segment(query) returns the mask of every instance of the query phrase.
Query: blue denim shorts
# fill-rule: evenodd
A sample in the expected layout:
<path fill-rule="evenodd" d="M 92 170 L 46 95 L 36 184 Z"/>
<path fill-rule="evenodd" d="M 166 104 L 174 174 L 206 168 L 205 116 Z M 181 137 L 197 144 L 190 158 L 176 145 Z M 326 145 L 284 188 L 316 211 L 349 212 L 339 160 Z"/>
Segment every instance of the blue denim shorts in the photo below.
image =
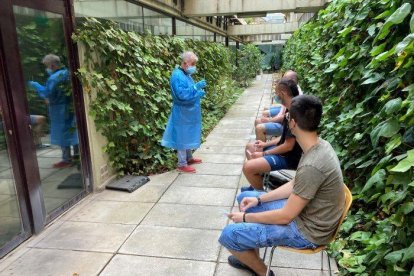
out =
<path fill-rule="evenodd" d="M 244 251 L 262 247 L 270 247 L 276 245 L 286 246 L 300 249 L 311 248 L 316 248 L 317 245 L 307 240 L 299 231 L 295 221 L 293 221 L 287 225 L 274 225 L 254 223 L 235 223 L 227 225 L 223 230 L 219 239 L 219 242 L 225 247 L 230 250 L 239 251 Z M 248 209 L 246 213 L 254 213 L 261 212 L 283 208 L 287 201 L 287 199 L 264 203 L 260 206 L 258 206 Z M 245 197 L 254 197 L 264 193 L 265 192 L 253 191 L 247 191 L 240 194 L 236 199 L 240 202 Z"/>
<path fill-rule="evenodd" d="M 271 135 L 280 136 L 282 134 L 283 130 L 283 126 L 279 123 L 276 123 L 271 122 L 267 123 L 263 123 L 263 124 L 265 128 L 266 135 Z"/>
<path fill-rule="evenodd" d="M 266 155 L 262 157 L 267 161 L 271 168 L 271 171 L 286 169 L 288 169 L 288 164 L 286 158 L 282 156 L 278 155 Z"/>
<path fill-rule="evenodd" d="M 270 117 L 274 117 L 274 116 L 278 115 L 279 111 L 280 113 L 281 107 L 282 106 L 277 106 L 275 107 L 273 106 L 269 108 L 269 111 Z"/>

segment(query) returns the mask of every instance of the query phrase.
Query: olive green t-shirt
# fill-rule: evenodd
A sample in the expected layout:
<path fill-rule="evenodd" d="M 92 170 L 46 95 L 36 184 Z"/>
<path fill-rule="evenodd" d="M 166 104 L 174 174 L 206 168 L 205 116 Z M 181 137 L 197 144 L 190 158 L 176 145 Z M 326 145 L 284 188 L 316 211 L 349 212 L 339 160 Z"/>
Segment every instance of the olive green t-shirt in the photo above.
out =
<path fill-rule="evenodd" d="M 343 211 L 345 198 L 343 187 L 343 179 L 339 161 L 335 152 L 330 144 L 319 137 L 318 143 L 304 153 L 299 163 L 294 181 L 293 193 L 305 199 L 309 199 L 309 202 L 295 220 L 298 226 L 299 231 L 310 241 L 318 245 L 323 245 L 328 243 L 334 234 Z"/>

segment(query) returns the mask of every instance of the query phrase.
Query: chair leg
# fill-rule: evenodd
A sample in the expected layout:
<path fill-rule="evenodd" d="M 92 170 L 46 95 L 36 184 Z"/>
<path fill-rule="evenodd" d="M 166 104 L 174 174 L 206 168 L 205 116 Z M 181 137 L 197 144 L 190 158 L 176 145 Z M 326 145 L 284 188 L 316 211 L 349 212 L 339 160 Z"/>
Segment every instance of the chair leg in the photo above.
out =
<path fill-rule="evenodd" d="M 262 260 L 263 260 L 264 263 L 265 261 L 265 260 L 267 252 L 268 247 L 265 247 L 265 248 Z"/>
<path fill-rule="evenodd" d="M 332 276 L 331 266 L 329 256 L 327 251 L 326 250 L 322 250 L 326 253 L 328 263 L 329 275 Z"/>
<path fill-rule="evenodd" d="M 322 250 L 321 253 L 321 271 L 323 271 L 323 263 L 324 253 L 323 255 L 324 250 Z"/>
<path fill-rule="evenodd" d="M 278 246 L 273 246 L 270 253 L 269 260 L 269 264 L 267 268 L 266 276 L 270 276 L 270 272 L 272 260 L 274 252 L 274 251 L 277 247 Z"/>
<path fill-rule="evenodd" d="M 263 183 L 264 191 L 266 191 L 267 193 L 269 186 L 269 173 L 264 173 L 263 178 Z"/>

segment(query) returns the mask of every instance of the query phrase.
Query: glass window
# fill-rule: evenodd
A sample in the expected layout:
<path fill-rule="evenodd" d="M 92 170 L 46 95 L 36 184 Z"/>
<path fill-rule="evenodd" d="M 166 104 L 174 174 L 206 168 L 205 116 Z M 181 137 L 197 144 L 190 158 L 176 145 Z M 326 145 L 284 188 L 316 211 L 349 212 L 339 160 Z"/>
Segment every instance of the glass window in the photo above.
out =
<path fill-rule="evenodd" d="M 90 1 L 74 0 L 74 7 L 76 19 L 78 24 L 81 22 L 84 17 L 88 17 L 101 18 L 111 20 L 119 23 L 121 28 L 127 31 L 132 31 L 136 32 L 143 33 L 144 31 L 143 8 L 139 5 L 133 4 L 123 0 L 102 0 Z"/>
<path fill-rule="evenodd" d="M 154 35 L 172 35 L 172 18 L 157 12 L 144 8 L 144 29 L 145 31 L 149 31 Z"/>
<path fill-rule="evenodd" d="M 15 183 L 11 164 L 8 151 L 6 130 L 3 122 L 1 108 L 0 110 L 0 223 L 0 248 L 5 244 L 16 236 L 23 232 L 20 212 L 19 208 L 18 199 L 15 188 Z"/>
<path fill-rule="evenodd" d="M 206 31 L 206 40 L 209 41 L 214 41 L 214 33 L 209 31 Z"/>
<path fill-rule="evenodd" d="M 205 41 L 206 39 L 206 30 L 194 26 L 194 30 L 193 28 L 194 34 L 194 38 L 192 39 L 196 40 L 200 40 Z"/>
<path fill-rule="evenodd" d="M 176 20 L 176 35 L 181 37 L 186 38 L 192 39 L 194 34 L 194 26 L 190 24 L 180 20 Z"/>
<path fill-rule="evenodd" d="M 64 34 L 64 20 L 63 15 L 29 8 L 14 6 L 15 23 L 18 36 L 19 47 L 22 67 L 26 85 L 26 95 L 30 114 L 29 115 L 33 141 L 36 146 L 37 163 L 41 180 L 44 203 L 47 214 L 62 206 L 84 190 L 80 162 L 79 144 L 74 104 L 72 94 L 72 84 L 70 80 L 70 71 L 68 67 L 68 54 Z"/>

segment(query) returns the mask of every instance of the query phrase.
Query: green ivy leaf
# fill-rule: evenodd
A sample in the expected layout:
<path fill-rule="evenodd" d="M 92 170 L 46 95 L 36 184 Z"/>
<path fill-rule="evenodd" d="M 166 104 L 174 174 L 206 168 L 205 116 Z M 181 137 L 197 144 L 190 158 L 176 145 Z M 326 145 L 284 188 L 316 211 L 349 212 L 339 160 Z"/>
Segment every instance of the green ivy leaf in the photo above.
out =
<path fill-rule="evenodd" d="M 387 42 L 385 42 L 379 45 L 374 47 L 371 51 L 371 53 L 370 51 L 371 56 L 376 56 L 384 51 L 385 48 L 387 44 Z"/>
<path fill-rule="evenodd" d="M 390 170 L 393 172 L 405 172 L 409 170 L 413 165 L 414 167 L 414 149 L 407 152 L 407 157 L 401 160 L 395 167 Z"/>
<path fill-rule="evenodd" d="M 414 32 L 414 13 L 413 13 L 410 20 L 410 29 L 413 34 Z"/>
<path fill-rule="evenodd" d="M 402 212 L 406 215 L 413 211 L 414 209 L 414 202 L 404 202 L 406 203 L 402 204 L 400 208 Z"/>
<path fill-rule="evenodd" d="M 386 173 L 384 169 L 381 169 L 378 171 L 372 176 L 370 178 L 366 183 L 361 192 L 362 193 L 370 189 L 375 185 L 377 186 L 385 184 L 384 183 L 384 181 Z"/>
<path fill-rule="evenodd" d="M 370 135 L 372 143 L 373 146 L 376 147 L 378 143 L 380 137 L 387 137 L 387 138 L 391 137 L 397 133 L 398 133 L 399 129 L 400 129 L 400 125 L 397 119 L 393 118 L 390 118 L 376 126 L 372 131 Z"/>
<path fill-rule="evenodd" d="M 329 73 L 334 71 L 340 66 L 337 64 L 330 64 L 330 67 L 323 72 L 325 73 Z"/>
<path fill-rule="evenodd" d="M 356 231 L 358 232 L 354 232 L 350 237 L 350 240 L 359 241 L 363 241 L 367 240 L 371 237 L 372 233 L 370 232 L 360 231 Z"/>
<path fill-rule="evenodd" d="M 411 4 L 409 3 L 405 3 L 395 11 L 385 22 L 375 40 L 382 39 L 386 36 L 388 35 L 390 27 L 394 26 L 392 25 L 400 24 L 406 17 L 410 13 L 411 9 Z"/>
<path fill-rule="evenodd" d="M 398 111 L 401 109 L 402 101 L 400 98 L 396 98 L 396 99 L 391 100 L 386 103 L 384 107 L 386 113 L 389 115 Z"/>
<path fill-rule="evenodd" d="M 412 34 L 407 35 L 401 42 L 396 45 L 394 53 L 397 54 L 399 54 L 405 50 L 410 44 L 414 42 L 414 33 L 410 33 Z"/>
<path fill-rule="evenodd" d="M 374 73 L 373 75 L 362 83 L 362 85 L 365 85 L 375 83 L 382 79 L 383 79 L 383 74 L 378 73 Z"/>
<path fill-rule="evenodd" d="M 375 33 L 376 26 L 377 25 L 373 24 L 367 29 L 368 34 L 371 36 L 373 36 Z"/>
<path fill-rule="evenodd" d="M 400 134 L 396 135 L 398 136 L 391 137 L 393 138 L 387 143 L 385 147 L 386 151 L 385 150 L 386 154 L 389 154 L 396 148 L 400 145 L 401 145 L 401 138 L 402 138 Z"/>
<path fill-rule="evenodd" d="M 386 255 L 384 258 L 385 259 L 389 261 L 393 264 L 397 263 L 398 262 L 402 259 L 403 254 L 405 253 L 405 249 L 401 250 L 400 250 L 392 252 Z"/>

